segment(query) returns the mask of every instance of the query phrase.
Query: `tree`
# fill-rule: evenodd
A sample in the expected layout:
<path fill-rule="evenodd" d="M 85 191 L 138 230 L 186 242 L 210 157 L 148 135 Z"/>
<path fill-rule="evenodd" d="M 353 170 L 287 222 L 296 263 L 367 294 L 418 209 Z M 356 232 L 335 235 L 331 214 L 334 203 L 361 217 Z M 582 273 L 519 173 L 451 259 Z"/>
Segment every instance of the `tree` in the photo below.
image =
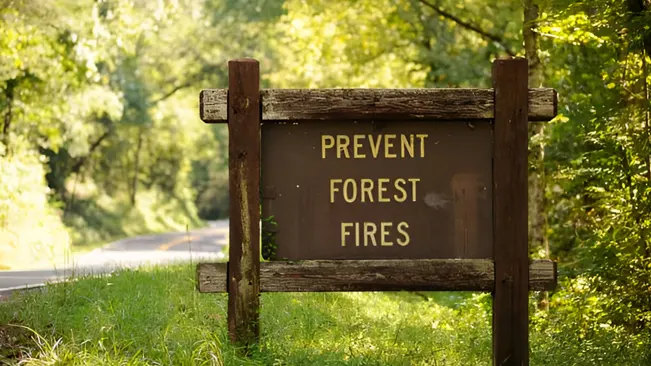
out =
<path fill-rule="evenodd" d="M 596 1 L 588 3 L 556 3 L 553 13 L 541 23 L 540 32 L 544 37 L 550 60 L 564 65 L 548 75 L 561 94 L 566 96 L 562 110 L 563 115 L 551 129 L 546 147 L 546 171 L 553 185 L 548 192 L 550 203 L 550 244 L 554 256 L 574 265 L 564 269 L 589 284 L 587 291 L 598 300 L 598 321 L 621 325 L 636 331 L 648 329 L 651 306 L 645 293 L 651 283 L 649 269 L 649 197 L 651 180 L 648 117 L 649 103 L 646 92 L 649 79 L 647 68 L 649 58 L 645 48 L 650 16 L 647 8 L 631 8 L 631 2 Z"/>

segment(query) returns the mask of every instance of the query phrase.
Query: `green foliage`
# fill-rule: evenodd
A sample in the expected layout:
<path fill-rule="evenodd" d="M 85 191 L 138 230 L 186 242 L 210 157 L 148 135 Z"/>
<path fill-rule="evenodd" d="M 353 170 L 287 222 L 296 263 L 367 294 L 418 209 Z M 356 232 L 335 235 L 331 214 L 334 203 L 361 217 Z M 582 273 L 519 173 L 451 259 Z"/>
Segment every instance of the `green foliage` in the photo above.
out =
<path fill-rule="evenodd" d="M 334 3 L 326 1 L 288 1 L 285 6 L 289 9 L 288 13 L 280 19 L 277 36 L 270 40 L 278 52 L 278 65 L 270 71 L 269 82 L 274 87 L 306 87 L 313 88 L 336 87 L 413 87 L 421 85 L 426 73 L 409 58 L 418 58 L 418 48 L 404 41 L 409 25 L 399 18 L 398 14 L 400 6 L 391 1 L 343 1 Z"/>
<path fill-rule="evenodd" d="M 559 4 L 545 15 L 541 32 L 546 35 L 547 61 L 554 65 L 560 60 L 566 60 L 562 68 L 548 68 L 548 77 L 563 98 L 561 108 L 562 118 L 557 119 L 547 138 L 547 170 L 552 179 L 548 188 L 550 229 L 549 239 L 556 257 L 566 264 L 562 268 L 568 275 L 585 274 L 579 278 L 582 288 L 581 295 L 586 294 L 599 302 L 585 304 L 591 309 L 602 312 L 600 322 L 624 329 L 631 335 L 646 332 L 651 324 L 651 303 L 647 295 L 651 282 L 651 243 L 649 237 L 651 206 L 651 182 L 649 101 L 648 86 L 651 81 L 648 65 L 651 61 L 644 45 L 651 46 L 647 31 L 639 19 L 651 19 L 648 9 L 636 14 L 623 2 L 598 1 L 589 3 Z M 577 306 L 561 302 L 558 306 Z M 577 287 L 571 287 L 573 292 L 578 292 Z"/>
<path fill-rule="evenodd" d="M 29 216 L 33 219 L 62 221 L 70 228 L 73 244 L 82 246 L 138 233 L 176 229 L 199 225 L 197 213 L 207 220 L 227 216 L 226 126 L 207 126 L 198 119 L 197 95 L 199 88 L 225 86 L 226 60 L 259 49 L 258 57 L 269 50 L 259 47 L 268 26 L 284 12 L 281 1 L 182 1 L 135 2 L 126 0 L 84 1 L 58 0 L 43 4 L 19 0 L 0 0 L 0 144 L 0 162 L 11 167 L 22 153 L 43 157 L 29 183 L 29 189 L 45 192 L 42 176 L 46 178 L 49 192 L 44 198 L 57 203 L 62 215 Z M 26 223 L 13 220 L 9 229 L 23 241 L 27 240 Z M 25 209 L 15 195 L 10 195 L 6 205 Z M 41 233 L 43 242 L 59 237 Z"/>
<path fill-rule="evenodd" d="M 261 254 L 262 258 L 267 260 L 274 259 L 280 259 L 276 257 L 278 245 L 276 241 L 277 223 L 274 216 L 270 216 L 261 219 Z"/>
<path fill-rule="evenodd" d="M 574 279 L 562 281 L 562 290 L 554 294 L 549 312 L 540 310 L 532 319 L 531 331 L 531 357 L 542 365 L 560 365 L 564 364 L 581 365 L 647 365 L 651 360 L 649 349 L 650 335 L 649 331 L 633 333 L 625 326 L 615 324 L 608 310 L 617 299 L 593 290 L 589 279 L 583 276 Z"/>
<path fill-rule="evenodd" d="M 141 193 L 135 206 L 131 205 L 128 195 L 109 196 L 105 195 L 77 199 L 71 203 L 68 213 L 63 217 L 63 221 L 69 229 L 72 242 L 79 249 L 90 249 L 97 245 L 121 238 L 151 233 L 158 233 L 170 231 L 183 231 L 200 227 L 204 224 L 198 219 L 196 210 L 189 200 L 179 200 L 171 199 L 159 190 L 148 190 Z"/>
<path fill-rule="evenodd" d="M 18 263 L 27 263 L 31 264 L 37 261 L 49 260 L 62 254 L 69 249 L 70 239 L 55 210 L 48 203 L 48 193 L 47 188 L 44 184 L 44 175 L 42 163 L 42 157 L 26 148 L 23 141 L 17 139 L 13 142 L 15 151 L 21 153 L 8 158 L 0 159 L 0 213 L 0 269 L 5 269 L 13 267 Z M 4 146 L 0 143 L 0 150 Z"/>

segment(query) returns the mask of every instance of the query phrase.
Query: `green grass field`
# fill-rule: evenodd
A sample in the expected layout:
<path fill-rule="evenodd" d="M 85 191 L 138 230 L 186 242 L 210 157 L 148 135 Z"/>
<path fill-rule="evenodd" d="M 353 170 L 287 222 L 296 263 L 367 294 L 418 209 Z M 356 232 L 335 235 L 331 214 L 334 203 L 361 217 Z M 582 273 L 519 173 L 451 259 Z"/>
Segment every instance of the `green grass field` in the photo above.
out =
<path fill-rule="evenodd" d="M 198 294 L 195 289 L 193 266 L 186 264 L 169 267 L 153 267 L 137 271 L 127 270 L 105 277 L 87 278 L 16 296 L 0 305 L 0 363 L 17 363 L 19 358 L 27 365 L 490 365 L 491 349 L 490 316 L 490 296 L 486 294 L 446 293 L 342 293 L 262 294 L 261 327 L 261 342 L 249 358 L 242 358 L 226 339 L 226 294 Z M 648 351 L 643 343 L 608 331 L 580 340 L 580 329 L 551 327 L 552 320 L 532 321 L 531 340 L 531 356 L 533 365 L 648 365 Z"/>

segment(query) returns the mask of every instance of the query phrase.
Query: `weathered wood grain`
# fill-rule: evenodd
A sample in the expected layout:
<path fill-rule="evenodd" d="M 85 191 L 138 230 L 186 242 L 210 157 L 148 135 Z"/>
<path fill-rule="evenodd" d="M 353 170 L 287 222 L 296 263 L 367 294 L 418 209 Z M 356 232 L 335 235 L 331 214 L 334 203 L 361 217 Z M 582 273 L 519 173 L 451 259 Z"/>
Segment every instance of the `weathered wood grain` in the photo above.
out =
<path fill-rule="evenodd" d="M 210 119 L 215 119 L 220 122 L 227 122 L 227 105 L 228 89 L 213 89 L 209 90 L 202 90 L 200 93 L 200 118 L 205 121 L 204 116 Z"/>
<path fill-rule="evenodd" d="M 267 89 L 261 91 L 263 121 L 338 120 L 467 120 L 489 120 L 494 118 L 494 89 L 451 88 L 449 89 Z M 528 89 L 528 121 L 548 121 L 557 115 L 557 99 L 555 90 L 547 88 Z M 200 116 L 203 121 L 211 123 L 226 122 L 227 118 L 226 108 L 227 89 L 208 89 L 201 92 L 200 101 Z"/>
<path fill-rule="evenodd" d="M 259 289 L 260 231 L 258 223 L 260 222 L 259 197 L 260 171 L 260 121 L 259 64 L 255 59 L 229 60 L 228 126 L 229 130 L 229 150 L 230 236 L 228 278 L 228 327 L 231 340 L 236 344 L 247 347 L 259 341 Z"/>
<path fill-rule="evenodd" d="M 557 276 L 557 263 L 550 260 L 537 260 L 531 262 L 529 266 L 529 282 L 528 287 L 529 291 L 551 291 L 556 289 L 558 279 Z"/>
<path fill-rule="evenodd" d="M 496 60 L 493 65 L 493 84 L 495 92 L 495 118 L 493 126 L 493 256 L 495 264 L 495 288 L 493 294 L 493 365 L 516 366 L 528 365 L 529 360 L 528 347 L 528 300 L 529 296 L 528 219 L 527 173 L 528 163 L 528 128 L 527 124 L 528 108 L 526 95 L 528 80 L 528 60 L 523 58 Z"/>
<path fill-rule="evenodd" d="M 492 260 L 474 259 L 429 260 L 318 260 L 291 262 L 277 261 L 260 263 L 260 291 L 265 292 L 391 291 L 410 290 L 433 291 L 492 291 L 494 287 L 494 265 Z M 197 267 L 197 286 L 199 291 L 205 293 L 225 292 L 227 288 L 227 263 L 200 263 Z M 553 290 L 556 285 L 556 264 L 548 260 L 533 261 L 529 267 L 530 279 L 529 290 Z"/>

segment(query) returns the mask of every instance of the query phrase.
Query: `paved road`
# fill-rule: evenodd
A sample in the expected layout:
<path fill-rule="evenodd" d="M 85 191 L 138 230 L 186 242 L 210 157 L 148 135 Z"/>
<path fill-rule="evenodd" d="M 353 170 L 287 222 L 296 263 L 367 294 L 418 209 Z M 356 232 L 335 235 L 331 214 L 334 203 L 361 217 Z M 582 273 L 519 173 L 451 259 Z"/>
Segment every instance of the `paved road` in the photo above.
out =
<path fill-rule="evenodd" d="M 51 268 L 30 270 L 0 271 L 0 296 L 5 295 L 18 288 L 24 288 L 48 282 L 60 280 L 71 275 L 106 273 L 122 267 L 135 267 L 145 264 L 159 264 L 202 259 L 218 260 L 224 258 L 223 248 L 228 243 L 228 220 L 212 221 L 208 228 L 188 232 L 170 233 L 135 237 L 116 241 L 94 251 L 73 257 L 69 265 L 58 268 Z"/>

